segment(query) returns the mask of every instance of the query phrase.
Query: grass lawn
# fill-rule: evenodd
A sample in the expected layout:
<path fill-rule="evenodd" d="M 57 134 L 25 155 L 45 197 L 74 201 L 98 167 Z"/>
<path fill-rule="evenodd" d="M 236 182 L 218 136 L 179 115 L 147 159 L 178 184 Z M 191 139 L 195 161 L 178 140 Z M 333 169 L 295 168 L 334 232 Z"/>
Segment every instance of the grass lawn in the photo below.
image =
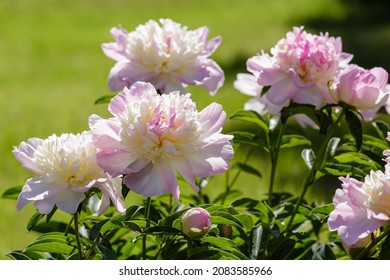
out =
<path fill-rule="evenodd" d="M 247 97 L 238 93 L 232 86 L 236 73 L 245 71 L 245 60 L 263 50 L 267 51 L 294 26 L 305 25 L 310 32 L 325 22 L 313 21 L 318 18 L 326 19 L 325 23 L 341 21 L 347 14 L 346 9 L 337 0 L 242 0 L 238 1 L 220 0 L 128 0 L 88 0 L 84 1 L 66 0 L 1 0 L 0 5 L 0 33 L 2 37 L 0 45 L 0 111 L 3 115 L 0 119 L 0 193 L 9 187 L 22 184 L 32 174 L 22 168 L 12 155 L 12 147 L 31 137 L 45 138 L 54 133 L 59 134 L 67 132 L 77 133 L 88 129 L 87 119 L 92 113 L 108 117 L 107 105 L 94 105 L 95 100 L 109 91 L 106 82 L 108 73 L 114 62 L 103 55 L 100 47 L 101 43 L 114 41 L 109 34 L 110 27 L 121 25 L 129 31 L 151 19 L 170 18 L 192 29 L 205 25 L 210 28 L 210 38 L 220 34 L 224 40 L 213 57 L 226 72 L 225 85 L 215 97 L 210 97 L 204 90 L 193 87 L 188 88 L 200 109 L 215 101 L 222 104 L 229 115 L 242 107 Z M 1 218 L 0 226 L 0 259 L 6 259 L 6 253 L 11 250 L 22 249 L 35 237 L 26 231 L 26 223 L 35 210 L 30 204 L 20 212 L 16 212 L 15 201 L 0 199 Z M 262 162 L 261 154 L 253 159 L 264 168 L 262 180 L 252 176 L 242 177 L 246 185 L 242 192 L 251 193 L 258 185 L 267 189 L 267 161 Z M 286 189 L 295 185 L 294 178 L 300 174 L 302 165 L 290 163 L 294 161 L 289 154 L 283 154 L 281 160 L 282 164 L 296 168 L 288 170 L 292 177 L 278 179 L 278 184 Z M 226 131 L 234 129 L 234 123 L 227 121 Z M 218 185 L 223 183 L 223 176 L 211 182 Z M 387 28 L 379 30 L 388 37 Z M 328 25 L 332 30 L 339 30 L 333 25 Z"/>

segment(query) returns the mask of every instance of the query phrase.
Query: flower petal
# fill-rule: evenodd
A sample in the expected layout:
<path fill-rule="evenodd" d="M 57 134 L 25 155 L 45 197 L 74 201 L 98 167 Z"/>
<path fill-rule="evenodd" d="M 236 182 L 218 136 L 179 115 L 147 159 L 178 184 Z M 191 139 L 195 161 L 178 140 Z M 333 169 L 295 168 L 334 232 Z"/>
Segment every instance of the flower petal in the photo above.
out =
<path fill-rule="evenodd" d="M 37 147 L 40 146 L 43 141 L 42 139 L 38 138 L 30 138 L 27 142 L 23 142 L 20 144 L 18 148 L 14 147 L 13 153 L 17 160 L 21 163 L 23 167 L 28 169 L 34 172 L 35 173 L 39 174 L 42 172 L 40 168 L 36 164 L 34 158 L 34 153 Z"/>
<path fill-rule="evenodd" d="M 178 186 L 176 177 L 176 173 L 169 162 L 157 162 L 153 164 L 151 163 L 137 173 L 130 173 L 124 177 L 124 184 L 130 189 L 138 193 L 148 197 L 165 194 L 171 192 L 176 202 L 179 196 Z"/>

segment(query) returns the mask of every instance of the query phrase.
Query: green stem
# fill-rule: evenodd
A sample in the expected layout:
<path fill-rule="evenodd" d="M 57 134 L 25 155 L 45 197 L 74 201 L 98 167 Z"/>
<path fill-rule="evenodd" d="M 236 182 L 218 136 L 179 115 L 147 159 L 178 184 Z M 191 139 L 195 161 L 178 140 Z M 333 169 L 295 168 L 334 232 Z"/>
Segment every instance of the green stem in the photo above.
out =
<path fill-rule="evenodd" d="M 317 172 L 320 169 L 323 162 L 326 150 L 328 143 L 335 132 L 337 128 L 343 119 L 345 115 L 346 110 L 342 108 L 342 110 L 336 121 L 334 122 L 332 126 L 328 131 L 323 142 L 322 143 L 311 168 L 309 173 L 305 179 L 302 187 L 302 191 L 294 208 L 286 229 L 287 235 L 290 235 L 292 233 L 290 231 L 295 217 L 297 213 L 299 208 L 303 201 L 306 193 L 310 186 L 314 183 Z"/>
<path fill-rule="evenodd" d="M 76 212 L 73 217 L 74 217 L 75 233 L 77 247 L 79 255 L 80 260 L 83 260 L 83 255 L 80 240 L 79 227 L 78 216 L 78 212 Z"/>
<path fill-rule="evenodd" d="M 230 183 L 230 170 L 227 170 L 225 173 L 225 192 L 221 199 L 221 204 L 223 205 L 225 202 L 232 188 L 242 172 L 241 169 L 237 171 L 237 172 Z M 244 163 L 247 163 L 251 155 L 253 148 L 251 148 L 248 152 L 244 160 Z"/>
<path fill-rule="evenodd" d="M 148 197 L 146 201 L 145 210 L 144 214 L 146 221 L 146 228 L 149 228 L 150 226 L 150 221 L 149 217 L 150 211 L 151 201 L 151 197 Z M 145 261 L 146 259 L 146 242 L 147 236 L 145 235 L 143 235 L 142 242 L 142 256 Z"/>
<path fill-rule="evenodd" d="M 189 259 L 191 255 L 190 252 L 193 247 L 193 243 L 191 239 L 189 238 L 187 238 L 187 256 Z"/>
<path fill-rule="evenodd" d="M 269 184 L 268 199 L 268 205 L 272 207 L 272 199 L 274 186 L 276 171 L 279 156 L 280 148 L 282 141 L 282 139 L 287 127 L 286 123 L 285 121 L 282 125 L 281 130 L 280 128 L 279 132 L 275 146 L 271 148 L 270 154 L 271 164 L 270 180 Z"/>
<path fill-rule="evenodd" d="M 362 259 L 366 257 L 374 246 L 375 246 L 390 233 L 390 227 L 387 227 L 378 237 L 374 239 L 361 251 L 360 252 L 354 259 Z"/>

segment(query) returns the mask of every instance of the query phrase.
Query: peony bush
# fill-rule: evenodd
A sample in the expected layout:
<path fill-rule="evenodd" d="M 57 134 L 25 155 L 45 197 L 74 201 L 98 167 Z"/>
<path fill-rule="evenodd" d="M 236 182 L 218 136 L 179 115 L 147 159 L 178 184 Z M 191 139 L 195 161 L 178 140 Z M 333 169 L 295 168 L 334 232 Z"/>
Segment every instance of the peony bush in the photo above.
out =
<path fill-rule="evenodd" d="M 149 20 L 130 33 L 121 27 L 111 28 L 111 34 L 115 41 L 102 44 L 103 54 L 116 61 L 108 75 L 108 85 L 113 94 L 98 98 L 97 103 L 108 103 L 109 119 L 92 114 L 87 121 L 91 130 L 73 134 L 52 135 L 45 139 L 32 138 L 14 147 L 13 153 L 22 166 L 36 174 L 21 186 L 8 189 L 2 197 L 16 199 L 17 211 L 33 201 L 36 211 L 27 223 L 27 230 L 38 233 L 36 240 L 23 249 L 12 251 L 7 255 L 12 259 L 231 259 L 237 260 L 270 259 L 390 259 L 390 253 L 390 125 L 383 120 L 390 107 L 388 73 L 381 67 L 366 69 L 351 63 L 353 55 L 342 51 L 342 40 L 326 33 L 312 34 L 296 26 L 267 53 L 263 50 L 247 60 L 247 73 L 238 73 L 232 88 L 251 97 L 245 105 L 227 118 L 222 105 L 215 103 L 199 109 L 186 89 L 189 85 L 200 86 L 213 96 L 224 84 L 224 71 L 211 57 L 221 43 L 220 36 L 209 40 L 207 26 L 192 30 L 170 19 Z M 280 152 L 287 149 L 298 152 L 307 167 L 306 175 L 296 182 L 299 192 L 275 192 Z M 268 154 L 269 178 L 265 197 L 254 195 L 247 197 L 240 191 L 245 185 L 236 186 L 238 178 L 243 172 L 259 177 L 264 171 L 249 160 L 257 149 Z M 332 201 L 321 203 L 306 200 L 307 190 L 317 187 L 318 180 L 333 177 L 340 178 Z M 212 200 L 208 194 L 208 183 L 216 174 L 226 174 L 226 182 L 218 187 L 218 196 Z M 134 192 L 145 198 L 140 204 L 130 203 L 128 199 Z M 226 120 L 236 124 L 235 131 L 225 133 L 223 129 Z M 289 128 L 297 124 L 307 133 L 291 134 Z M 56 220 L 54 214 L 58 211 L 69 217 L 68 222 Z M 193 194 L 182 198 L 179 192 L 185 189 Z M 244 160 L 236 158 L 237 152 L 246 153 Z"/>

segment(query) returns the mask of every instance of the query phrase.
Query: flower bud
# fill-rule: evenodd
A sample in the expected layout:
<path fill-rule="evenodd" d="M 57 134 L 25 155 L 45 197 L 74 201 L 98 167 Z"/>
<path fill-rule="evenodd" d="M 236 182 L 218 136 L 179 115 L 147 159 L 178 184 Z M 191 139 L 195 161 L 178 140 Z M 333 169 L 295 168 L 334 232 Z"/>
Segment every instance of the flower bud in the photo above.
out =
<path fill-rule="evenodd" d="M 182 230 L 185 235 L 191 239 L 198 239 L 202 237 L 209 232 L 211 225 L 211 217 L 208 211 L 202 208 L 191 208 L 183 215 L 181 219 L 182 225 Z"/>
<path fill-rule="evenodd" d="M 228 238 L 232 238 L 232 233 L 233 231 L 231 226 L 226 224 L 219 224 L 218 227 L 219 231 L 219 235 L 222 237 Z"/>

